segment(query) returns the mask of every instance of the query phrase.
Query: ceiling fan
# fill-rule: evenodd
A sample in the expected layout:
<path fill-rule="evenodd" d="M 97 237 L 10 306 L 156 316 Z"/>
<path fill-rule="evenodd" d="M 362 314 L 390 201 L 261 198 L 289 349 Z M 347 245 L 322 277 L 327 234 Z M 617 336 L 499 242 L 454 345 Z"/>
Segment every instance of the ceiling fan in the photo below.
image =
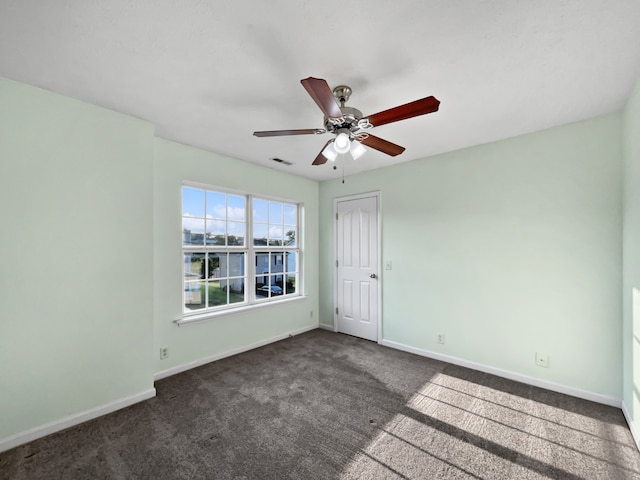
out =
<path fill-rule="evenodd" d="M 317 165 L 325 164 L 329 160 L 335 160 L 338 154 L 350 153 L 356 159 L 366 152 L 364 145 L 391 156 L 401 155 L 405 148 L 370 134 L 366 130 L 370 128 L 434 112 L 438 110 L 440 102 L 435 97 L 431 96 L 370 115 L 365 117 L 358 109 L 345 106 L 352 92 L 350 87 L 343 85 L 337 86 L 332 91 L 324 79 L 310 77 L 302 80 L 302 84 L 324 114 L 324 128 L 268 131 L 256 131 L 252 135 L 261 137 L 332 133 L 336 136 L 327 142 L 312 164 Z"/>

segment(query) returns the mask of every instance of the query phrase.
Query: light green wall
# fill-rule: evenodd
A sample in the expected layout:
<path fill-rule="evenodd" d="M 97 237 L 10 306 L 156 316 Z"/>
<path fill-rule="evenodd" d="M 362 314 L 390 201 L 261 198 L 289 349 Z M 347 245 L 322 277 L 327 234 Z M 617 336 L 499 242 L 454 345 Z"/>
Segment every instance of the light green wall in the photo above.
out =
<path fill-rule="evenodd" d="M 382 261 L 392 260 L 393 270 L 381 272 L 383 299 L 383 339 L 414 347 L 616 398 L 621 397 L 621 158 L 621 115 L 612 115 L 348 177 L 344 185 L 339 181 L 323 182 L 320 187 L 321 324 L 333 324 L 333 199 L 340 196 L 378 190 L 382 192 Z M 550 355 L 550 369 L 536 367 L 534 360 L 536 350 Z M 445 345 L 435 343 L 438 332 L 447 335 Z"/>
<path fill-rule="evenodd" d="M 624 274 L 623 289 L 623 300 L 624 392 L 623 399 L 634 424 L 638 425 L 640 421 L 640 262 L 640 104 L 640 81 L 639 79 L 624 111 L 624 134 L 623 138 L 624 154 L 624 225 L 623 270 Z"/>
<path fill-rule="evenodd" d="M 152 333 L 153 297 L 152 177 L 153 129 L 148 123 L 32 87 L 0 78 L 0 217 L 3 223 L 0 235 L 0 439 L 81 412 L 153 389 Z"/>
<path fill-rule="evenodd" d="M 318 183 L 165 140 L 157 139 L 155 145 L 154 191 L 155 285 L 155 340 L 156 352 L 162 347 L 169 347 L 169 358 L 162 360 L 155 354 L 157 373 L 215 356 L 291 332 L 318 325 Z M 262 308 L 244 313 L 212 319 L 202 323 L 179 327 L 172 322 L 181 316 L 182 301 L 181 206 L 181 187 L 183 181 L 192 181 L 245 192 L 289 199 L 302 202 L 304 210 L 303 246 L 304 300 Z"/>

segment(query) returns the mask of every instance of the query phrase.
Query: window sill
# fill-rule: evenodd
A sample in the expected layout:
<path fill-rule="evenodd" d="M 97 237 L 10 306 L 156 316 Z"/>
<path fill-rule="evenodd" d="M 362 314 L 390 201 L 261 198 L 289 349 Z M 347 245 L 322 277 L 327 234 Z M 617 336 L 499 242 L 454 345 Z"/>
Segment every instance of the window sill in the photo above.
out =
<path fill-rule="evenodd" d="M 223 317 L 245 313 L 256 310 L 285 304 L 294 302 L 298 302 L 302 300 L 306 300 L 309 297 L 302 295 L 294 297 L 280 300 L 249 305 L 212 312 L 197 314 L 186 315 L 173 322 L 179 326 L 185 326 L 203 322 L 216 318 Z"/>

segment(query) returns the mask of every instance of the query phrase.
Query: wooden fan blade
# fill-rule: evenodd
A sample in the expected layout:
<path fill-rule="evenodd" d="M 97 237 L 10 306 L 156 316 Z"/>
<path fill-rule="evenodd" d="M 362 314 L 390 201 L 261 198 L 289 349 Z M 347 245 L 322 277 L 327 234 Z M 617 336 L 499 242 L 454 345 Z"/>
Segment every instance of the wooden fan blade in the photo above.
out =
<path fill-rule="evenodd" d="M 369 134 L 367 138 L 361 141 L 361 143 L 368 147 L 375 149 L 384 153 L 391 156 L 396 156 L 404 152 L 405 148 L 375 136 Z"/>
<path fill-rule="evenodd" d="M 281 136 L 294 135 L 317 134 L 325 133 L 327 131 L 323 129 L 297 129 L 295 130 L 287 130 L 265 131 L 257 131 L 253 133 L 254 136 L 261 137 Z"/>
<path fill-rule="evenodd" d="M 334 96 L 332 91 L 325 80 L 311 77 L 301 80 L 301 83 L 319 107 L 326 117 L 333 118 L 342 118 L 343 115 L 339 105 Z"/>
<path fill-rule="evenodd" d="M 371 115 L 368 118 L 369 123 L 374 127 L 426 114 L 432 113 L 438 110 L 440 102 L 433 95 L 425 98 L 399 106 Z"/>
<path fill-rule="evenodd" d="M 330 144 L 332 140 L 329 140 L 323 147 L 322 149 L 316 158 L 312 163 L 312 165 L 321 165 L 325 164 L 328 160 L 322 153 L 326 147 Z"/>

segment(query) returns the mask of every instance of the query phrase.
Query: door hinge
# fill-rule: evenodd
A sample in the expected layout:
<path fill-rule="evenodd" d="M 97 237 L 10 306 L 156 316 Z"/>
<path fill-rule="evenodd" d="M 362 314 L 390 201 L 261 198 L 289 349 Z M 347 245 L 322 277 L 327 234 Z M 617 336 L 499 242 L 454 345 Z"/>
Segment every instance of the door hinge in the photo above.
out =
<path fill-rule="evenodd" d="M 335 312 L 337 315 L 339 312 L 339 311 L 338 307 L 336 307 Z"/>
<path fill-rule="evenodd" d="M 337 259 L 336 261 L 336 267 L 340 266 L 339 265 L 339 263 Z"/>
<path fill-rule="evenodd" d="M 336 219 L 337 221 L 338 219 L 338 215 L 337 211 L 335 215 Z"/>

